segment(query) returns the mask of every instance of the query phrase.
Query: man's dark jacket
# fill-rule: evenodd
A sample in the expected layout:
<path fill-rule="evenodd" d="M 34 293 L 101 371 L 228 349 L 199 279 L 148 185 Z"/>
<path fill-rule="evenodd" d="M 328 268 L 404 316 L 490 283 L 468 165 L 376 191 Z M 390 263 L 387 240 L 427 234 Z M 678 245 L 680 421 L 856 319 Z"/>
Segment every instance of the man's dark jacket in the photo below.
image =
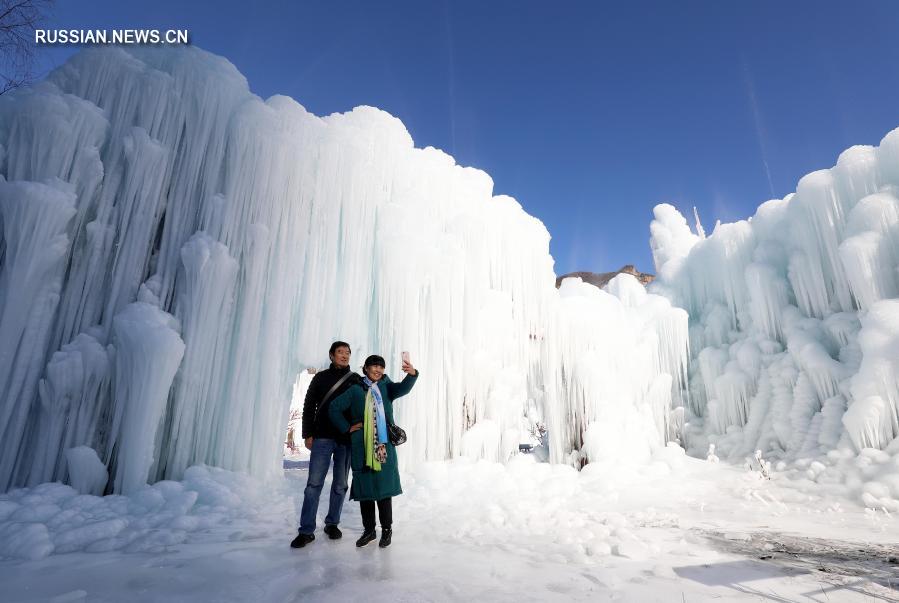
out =
<path fill-rule="evenodd" d="M 338 432 L 329 419 L 329 408 L 330 402 L 344 392 L 352 385 L 361 379 L 358 375 L 352 375 L 348 378 L 322 403 L 322 399 L 337 381 L 350 371 L 349 367 L 339 368 L 333 362 L 328 369 L 316 373 L 310 383 L 305 396 L 302 419 L 302 436 L 304 440 L 309 437 L 334 439 L 346 444 L 349 444 L 349 435 Z"/>

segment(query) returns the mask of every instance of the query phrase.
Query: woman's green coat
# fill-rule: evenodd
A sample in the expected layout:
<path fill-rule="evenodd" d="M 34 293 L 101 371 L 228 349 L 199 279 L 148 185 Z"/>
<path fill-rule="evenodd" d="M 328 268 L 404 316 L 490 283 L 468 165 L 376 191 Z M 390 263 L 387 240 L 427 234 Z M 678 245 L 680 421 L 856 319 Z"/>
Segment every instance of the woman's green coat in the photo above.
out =
<path fill-rule="evenodd" d="M 381 470 L 376 472 L 365 466 L 365 453 L 363 443 L 363 429 L 358 429 L 350 434 L 351 448 L 351 462 L 353 476 L 350 494 L 352 500 L 378 500 L 402 494 L 397 462 L 396 449 L 391 443 L 387 442 L 387 461 L 381 465 Z M 367 389 L 360 381 L 330 403 L 329 414 L 331 421 L 340 432 L 347 433 L 352 425 L 363 421 Z M 408 375 L 399 383 L 394 383 L 385 374 L 377 383 L 383 401 L 387 423 L 394 423 L 393 410 L 393 401 L 409 393 L 418 378 L 419 374 L 417 370 L 415 375 Z"/>

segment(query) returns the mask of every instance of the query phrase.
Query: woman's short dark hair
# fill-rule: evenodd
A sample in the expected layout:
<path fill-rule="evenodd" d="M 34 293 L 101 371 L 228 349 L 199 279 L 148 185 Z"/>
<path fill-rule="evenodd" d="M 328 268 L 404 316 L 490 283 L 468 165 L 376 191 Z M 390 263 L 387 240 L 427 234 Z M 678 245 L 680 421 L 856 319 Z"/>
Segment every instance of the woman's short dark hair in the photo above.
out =
<path fill-rule="evenodd" d="M 329 356 L 333 356 L 337 349 L 342 347 L 346 347 L 351 353 L 351 349 L 349 344 L 345 342 L 341 341 L 334 341 L 331 345 L 329 351 Z"/>
<path fill-rule="evenodd" d="M 378 355 L 371 355 L 366 358 L 363 367 L 366 368 L 372 366 L 380 366 L 383 368 L 387 366 L 383 357 Z"/>

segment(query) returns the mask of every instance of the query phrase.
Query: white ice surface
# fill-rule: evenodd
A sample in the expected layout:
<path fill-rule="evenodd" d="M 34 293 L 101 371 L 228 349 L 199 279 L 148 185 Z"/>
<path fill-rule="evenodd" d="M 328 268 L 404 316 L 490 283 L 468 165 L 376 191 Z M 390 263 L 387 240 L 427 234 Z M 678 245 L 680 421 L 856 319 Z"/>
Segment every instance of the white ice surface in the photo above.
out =
<path fill-rule="evenodd" d="M 371 600 L 455 601 L 462 599 L 510 601 L 581 600 L 662 601 L 751 600 L 869 601 L 890 591 L 870 580 L 791 566 L 789 554 L 761 560 L 767 549 L 746 557 L 723 551 L 720 541 L 743 542 L 752 534 L 791 534 L 839 541 L 896 542 L 897 520 L 883 513 L 871 514 L 850 500 L 822 492 L 819 485 L 776 472 L 771 480 L 735 467 L 687 458 L 678 449 L 668 448 L 647 464 L 578 472 L 567 466 L 535 463 L 527 454 L 506 465 L 465 459 L 424 464 L 403 476 L 405 494 L 394 499 L 394 544 L 382 551 L 373 544 L 361 550 L 352 546 L 361 529 L 357 502 L 346 502 L 342 541 L 328 541 L 320 531 L 324 505 L 320 507 L 318 538 L 303 550 L 290 550 L 307 471 L 285 470 L 285 478 L 268 484 L 217 469 L 191 468 L 184 483 L 161 482 L 129 497 L 77 497 L 62 486 L 45 485 L 30 493 L 33 514 L 45 505 L 57 506 L 47 517 L 73 507 L 80 509 L 65 522 L 48 519 L 28 525 L 47 527 L 5 541 L 0 566 L 5 601 L 83 600 L 88 601 L 247 601 L 344 601 L 364 596 Z M 0 533 L 9 534 L 25 511 L 0 497 Z M 92 514 L 98 523 L 93 527 L 82 518 Z M 715 533 L 719 543 L 705 537 Z"/>

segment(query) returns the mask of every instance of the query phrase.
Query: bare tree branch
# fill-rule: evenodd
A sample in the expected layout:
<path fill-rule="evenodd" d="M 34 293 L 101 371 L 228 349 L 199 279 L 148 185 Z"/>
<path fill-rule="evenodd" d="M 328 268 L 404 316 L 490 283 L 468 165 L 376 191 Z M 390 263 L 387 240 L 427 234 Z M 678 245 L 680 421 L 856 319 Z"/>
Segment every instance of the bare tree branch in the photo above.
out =
<path fill-rule="evenodd" d="M 30 82 L 33 76 L 33 67 L 36 50 L 33 33 L 46 17 L 53 4 L 53 0 L 0 0 L 0 95 Z"/>
<path fill-rule="evenodd" d="M 16 3 L 3 3 L 6 4 L 10 4 L 0 16 L 0 23 L 10 15 L 15 14 L 19 11 L 24 12 L 28 12 L 31 7 L 32 0 L 23 0 Z"/>

